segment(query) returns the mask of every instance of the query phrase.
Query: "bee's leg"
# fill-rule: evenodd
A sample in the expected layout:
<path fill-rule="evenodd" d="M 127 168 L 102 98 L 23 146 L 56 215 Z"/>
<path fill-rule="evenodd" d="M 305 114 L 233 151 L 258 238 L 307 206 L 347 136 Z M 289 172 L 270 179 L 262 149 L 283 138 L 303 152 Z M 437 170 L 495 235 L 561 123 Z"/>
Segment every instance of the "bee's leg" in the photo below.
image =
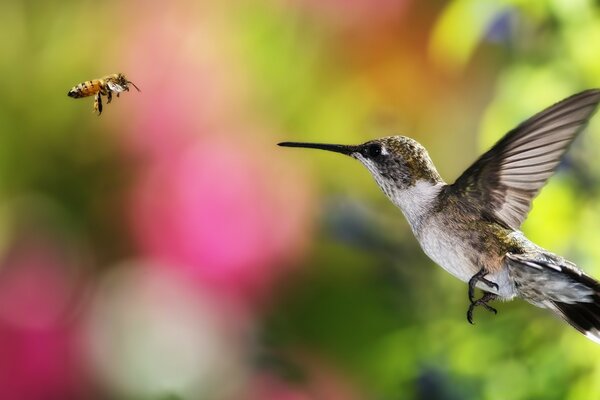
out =
<path fill-rule="evenodd" d="M 120 92 L 117 92 L 116 95 L 118 98 L 120 96 Z"/>
<path fill-rule="evenodd" d="M 112 91 L 108 90 L 107 93 L 107 104 L 109 104 L 112 100 Z"/>
<path fill-rule="evenodd" d="M 101 94 L 102 93 L 98 92 L 95 97 L 94 108 L 95 111 L 98 111 L 98 116 L 101 115 L 103 107 L 102 104 Z"/>

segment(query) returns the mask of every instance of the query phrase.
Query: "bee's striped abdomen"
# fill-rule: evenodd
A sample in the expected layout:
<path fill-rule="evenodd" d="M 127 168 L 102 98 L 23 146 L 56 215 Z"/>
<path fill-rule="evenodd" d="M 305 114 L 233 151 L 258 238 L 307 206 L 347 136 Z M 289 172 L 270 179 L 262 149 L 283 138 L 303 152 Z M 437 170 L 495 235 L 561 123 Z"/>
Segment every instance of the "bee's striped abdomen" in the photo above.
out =
<path fill-rule="evenodd" d="M 79 98 L 94 95 L 99 92 L 102 88 L 102 80 L 96 79 L 81 83 L 73 87 L 68 93 L 68 97 Z"/>

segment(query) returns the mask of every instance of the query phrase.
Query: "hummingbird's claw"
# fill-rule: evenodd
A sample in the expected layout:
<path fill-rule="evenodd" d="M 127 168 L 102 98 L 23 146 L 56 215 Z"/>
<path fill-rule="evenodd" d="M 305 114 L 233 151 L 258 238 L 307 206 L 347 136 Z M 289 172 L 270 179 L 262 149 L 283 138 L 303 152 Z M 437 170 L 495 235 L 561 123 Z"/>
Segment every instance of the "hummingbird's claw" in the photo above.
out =
<path fill-rule="evenodd" d="M 467 318 L 468 322 L 472 325 L 474 325 L 473 318 L 473 308 L 474 308 L 473 304 L 471 304 L 468 309 L 467 314 Z"/>
<path fill-rule="evenodd" d="M 482 306 L 487 310 L 497 315 L 497 310 L 486 303 L 497 298 L 495 294 L 489 292 L 485 292 L 481 298 L 477 300 L 475 298 L 475 288 L 478 282 L 481 281 L 489 287 L 499 290 L 499 286 L 495 283 L 485 278 L 485 275 L 487 275 L 487 271 L 483 268 L 475 274 L 468 282 L 468 292 L 470 303 L 471 303 L 467 312 L 467 319 L 470 324 L 473 324 L 473 311 L 476 306 Z"/>
<path fill-rule="evenodd" d="M 499 290 L 499 286 L 495 283 L 485 278 L 485 275 L 487 275 L 487 271 L 482 267 L 474 276 L 472 276 L 468 283 L 469 288 L 468 291 L 469 299 L 471 303 L 475 302 L 475 295 L 474 293 L 477 282 L 481 281 L 489 287 L 494 289 Z"/>
<path fill-rule="evenodd" d="M 467 319 L 470 324 L 474 325 L 473 318 L 473 311 L 476 306 L 482 306 L 487 310 L 497 315 L 497 310 L 489 305 L 488 302 L 497 298 L 496 294 L 486 292 L 483 297 L 476 301 L 472 301 L 468 309 L 467 314 Z"/>

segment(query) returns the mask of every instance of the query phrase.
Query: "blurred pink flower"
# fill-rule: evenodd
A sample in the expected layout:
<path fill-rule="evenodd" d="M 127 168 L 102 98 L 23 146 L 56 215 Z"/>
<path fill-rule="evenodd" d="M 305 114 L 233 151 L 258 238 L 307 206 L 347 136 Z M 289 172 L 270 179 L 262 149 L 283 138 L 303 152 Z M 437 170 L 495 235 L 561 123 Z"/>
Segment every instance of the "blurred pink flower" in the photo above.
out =
<path fill-rule="evenodd" d="M 47 239 L 40 237 L 22 238 L 9 249 L 0 264 L 0 319 L 16 326 L 31 328 L 43 328 L 51 326 L 64 317 L 66 313 L 70 311 L 76 290 L 73 272 L 73 266 L 66 265 L 65 255 Z"/>
<path fill-rule="evenodd" d="M 145 18 L 134 29 L 128 70 L 134 71 L 144 93 L 136 99 L 125 145 L 142 160 L 130 204 L 132 229 L 142 257 L 153 259 L 162 265 L 176 266 L 191 273 L 199 282 L 226 295 L 245 300 L 266 298 L 269 288 L 283 271 L 281 266 L 290 263 L 306 241 L 309 227 L 310 193 L 305 180 L 287 168 L 273 140 L 265 141 L 265 135 L 271 128 L 262 126 L 251 113 L 252 106 L 247 99 L 246 72 L 228 35 L 234 32 L 220 13 L 219 7 L 186 5 L 182 6 L 166 5 L 148 6 L 144 4 Z"/>
<path fill-rule="evenodd" d="M 79 356 L 73 347 L 73 330 L 67 326 L 56 326 L 44 329 L 23 329 L 10 327 L 0 322 L 0 398 L 25 400 L 34 399 L 64 399 L 83 398 L 76 395 L 83 386 L 81 367 Z"/>
<path fill-rule="evenodd" d="M 44 213 L 45 203 L 36 201 L 25 205 L 23 213 L 17 206 L 13 212 L 14 225 L 10 231 L 11 235 L 1 256 L 0 267 L 0 399 L 52 399 L 75 398 L 83 379 L 81 359 L 74 343 L 75 322 L 73 318 L 75 309 L 80 301 L 85 282 L 78 271 L 82 266 L 80 254 L 72 242 L 65 241 L 60 232 L 50 230 L 47 219 L 37 217 Z"/>
<path fill-rule="evenodd" d="M 211 139 L 205 138 L 196 145 L 161 163 L 155 163 L 142 174 L 131 203 L 133 227 L 142 252 L 166 264 L 179 266 L 190 271 L 203 282 L 226 293 L 248 299 L 265 296 L 264 292 L 282 272 L 281 266 L 292 261 L 301 249 L 307 239 L 310 216 L 308 217 L 309 206 L 306 188 L 300 177 L 284 174 L 277 158 L 270 163 L 257 159 L 264 150 L 245 146 L 229 138 Z"/>

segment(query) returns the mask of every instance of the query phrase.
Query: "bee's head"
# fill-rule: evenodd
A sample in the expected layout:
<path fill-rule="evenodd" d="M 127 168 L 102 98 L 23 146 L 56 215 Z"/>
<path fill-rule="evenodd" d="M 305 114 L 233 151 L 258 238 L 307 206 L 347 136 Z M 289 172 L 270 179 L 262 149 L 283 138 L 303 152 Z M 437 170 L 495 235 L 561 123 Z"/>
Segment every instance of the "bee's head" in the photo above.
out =
<path fill-rule="evenodd" d="M 115 80 L 114 78 L 115 83 L 119 84 L 123 86 L 126 86 L 128 82 L 127 83 L 127 79 L 123 73 L 117 73 L 119 74 L 115 74 Z"/>
<path fill-rule="evenodd" d="M 118 85 L 123 88 L 124 91 L 129 91 L 129 85 L 131 84 L 139 92 L 140 90 L 135 84 L 127 79 L 123 73 L 117 73 L 119 74 L 115 74 L 114 83 Z"/>

